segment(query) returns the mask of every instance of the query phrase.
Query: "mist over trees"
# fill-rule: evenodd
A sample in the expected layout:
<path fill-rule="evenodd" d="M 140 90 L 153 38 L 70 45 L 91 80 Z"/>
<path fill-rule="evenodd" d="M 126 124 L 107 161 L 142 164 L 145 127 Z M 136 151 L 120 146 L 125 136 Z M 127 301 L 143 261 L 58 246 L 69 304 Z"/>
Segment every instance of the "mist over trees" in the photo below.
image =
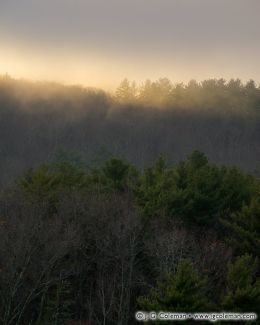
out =
<path fill-rule="evenodd" d="M 85 88 L 78 86 L 64 86 L 52 83 L 36 83 L 14 79 L 3 75 L 0 80 L 0 125 L 1 183 L 5 184 L 28 168 L 36 166 L 43 161 L 53 160 L 59 151 L 79 152 L 88 163 L 101 152 L 124 158 L 141 167 L 147 166 L 162 153 L 170 162 L 177 162 L 187 157 L 195 149 L 203 151 L 215 162 L 239 166 L 252 171 L 259 169 L 260 153 L 259 141 L 260 137 L 260 89 L 252 80 L 244 84 L 239 80 L 210 79 L 199 83 L 193 80 L 186 84 L 172 84 L 166 77 L 154 82 L 147 80 L 144 84 L 139 86 L 125 79 L 112 95 L 101 90 Z"/>
<path fill-rule="evenodd" d="M 117 325 L 135 324 L 135 311 L 214 312 L 252 312 L 260 314 L 259 252 L 260 248 L 260 191 L 259 174 L 260 152 L 260 89 L 253 81 L 243 84 L 238 80 L 206 80 L 200 83 L 193 81 L 187 84 L 173 84 L 166 78 L 153 82 L 148 80 L 141 87 L 125 78 L 113 95 L 101 90 L 50 83 L 38 83 L 12 79 L 6 76 L 0 78 L 0 155 L 0 324 L 7 325 Z"/>

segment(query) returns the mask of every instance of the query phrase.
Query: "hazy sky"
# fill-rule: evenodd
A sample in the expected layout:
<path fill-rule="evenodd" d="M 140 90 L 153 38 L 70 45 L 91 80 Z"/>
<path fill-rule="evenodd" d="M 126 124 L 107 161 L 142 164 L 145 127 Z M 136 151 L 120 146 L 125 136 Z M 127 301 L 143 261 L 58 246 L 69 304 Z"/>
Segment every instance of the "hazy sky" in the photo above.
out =
<path fill-rule="evenodd" d="M 234 78 L 239 77 L 244 81 L 251 78 L 260 83 L 260 0 L 0 0 L 0 73 L 8 73 L 13 76 L 35 79 L 55 80 L 70 83 L 81 83 L 90 86 L 113 88 L 125 77 L 140 82 L 148 78 L 168 77 L 174 81 L 187 81 L 193 78 L 200 80 L 215 77 Z"/>

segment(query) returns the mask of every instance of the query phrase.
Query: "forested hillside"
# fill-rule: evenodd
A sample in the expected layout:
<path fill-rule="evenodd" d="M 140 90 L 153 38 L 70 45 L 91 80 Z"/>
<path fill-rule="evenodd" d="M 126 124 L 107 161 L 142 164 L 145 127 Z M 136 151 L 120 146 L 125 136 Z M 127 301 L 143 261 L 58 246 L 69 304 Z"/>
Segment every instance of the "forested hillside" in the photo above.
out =
<path fill-rule="evenodd" d="M 51 161 L 60 151 L 79 152 L 87 164 L 101 153 L 105 157 L 109 155 L 121 157 L 141 167 L 147 166 L 162 153 L 170 162 L 177 162 L 187 157 L 194 150 L 200 150 L 206 153 L 213 162 L 239 166 L 254 172 L 259 169 L 260 155 L 260 90 L 253 81 L 243 84 L 238 80 L 206 80 L 200 83 L 192 80 L 188 85 L 180 84 L 173 85 L 168 79 L 161 79 L 155 82 L 148 81 L 139 86 L 124 80 L 113 96 L 100 90 L 84 88 L 77 86 L 72 87 L 49 83 L 38 83 L 14 80 L 4 75 L 0 80 L 0 124 L 1 184 L 5 184 L 31 167 L 36 166 L 43 161 Z"/>
<path fill-rule="evenodd" d="M 198 325 L 260 325 L 260 4 L 260 0 L 41 0 L 0 0 L 0 325 Z"/>
<path fill-rule="evenodd" d="M 161 157 L 143 171 L 124 160 L 113 158 L 98 166 L 88 168 L 80 161 L 63 157 L 30 170 L 16 180 L 11 187 L 1 191 L 0 202 L 0 323 L 4 325 L 23 324 L 53 325 L 86 324 L 90 325 L 109 324 L 133 324 L 136 310 L 187 312 L 228 311 L 260 313 L 259 253 L 260 247 L 260 183 L 256 178 L 234 167 L 216 166 L 203 154 L 195 150 L 188 159 L 175 165 L 169 164 Z"/>
<path fill-rule="evenodd" d="M 193 81 L 186 85 L 172 83 L 166 78 L 155 82 L 147 81 L 141 87 L 124 79 L 113 95 L 100 90 L 49 83 L 18 81 L 5 76 L 0 79 L 0 271 L 0 325 L 118 325 L 135 324 L 135 311 L 214 312 L 252 312 L 260 314 L 259 252 L 260 248 L 260 89 L 253 81 L 243 84 L 238 80 L 206 80 L 200 83 Z"/>

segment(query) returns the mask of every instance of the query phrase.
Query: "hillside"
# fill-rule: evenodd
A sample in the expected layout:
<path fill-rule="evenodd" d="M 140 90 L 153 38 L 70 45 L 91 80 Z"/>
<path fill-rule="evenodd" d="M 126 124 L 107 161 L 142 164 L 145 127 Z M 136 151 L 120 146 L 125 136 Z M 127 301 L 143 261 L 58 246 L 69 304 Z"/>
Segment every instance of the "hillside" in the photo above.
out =
<path fill-rule="evenodd" d="M 18 81 L 5 76 L 0 79 L 0 123 L 1 183 L 5 183 L 24 172 L 28 168 L 36 166 L 43 161 L 51 160 L 61 151 L 80 153 L 84 161 L 90 164 L 93 157 L 110 155 L 124 158 L 141 167 L 146 166 L 160 155 L 164 156 L 171 162 L 177 162 L 187 157 L 194 150 L 200 150 L 206 153 L 213 162 L 235 165 L 254 172 L 259 168 L 260 158 L 260 90 L 252 80 L 244 85 L 238 80 L 206 80 L 200 84 L 192 80 L 188 85 L 178 84 L 173 86 L 168 79 L 161 79 L 155 82 L 148 81 L 139 88 L 125 79 L 114 94 L 109 94 L 101 90 L 84 88 L 77 86 L 66 86 L 50 83 L 35 83 L 22 80 Z"/>

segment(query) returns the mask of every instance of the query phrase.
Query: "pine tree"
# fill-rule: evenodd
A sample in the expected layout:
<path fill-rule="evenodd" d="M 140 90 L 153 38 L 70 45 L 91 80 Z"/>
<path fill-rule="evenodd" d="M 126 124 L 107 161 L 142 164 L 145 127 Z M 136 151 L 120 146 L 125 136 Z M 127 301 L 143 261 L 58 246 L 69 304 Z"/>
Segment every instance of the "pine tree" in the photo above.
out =
<path fill-rule="evenodd" d="M 240 254 L 251 253 L 257 256 L 260 250 L 260 201 L 254 198 L 251 201 L 249 205 L 244 205 L 241 210 L 241 211 L 231 216 L 230 220 L 221 220 L 223 224 L 231 233 L 232 237 L 229 242 L 236 252 L 236 253 Z"/>
<path fill-rule="evenodd" d="M 154 288 L 148 296 L 143 296 L 138 298 L 138 303 L 141 308 L 148 311 L 161 311 L 184 312 L 188 312 L 205 311 L 209 305 L 204 294 L 204 290 L 205 280 L 201 280 L 200 276 L 194 268 L 192 263 L 188 260 L 182 260 L 178 266 L 175 274 L 172 273 L 168 273 L 164 281 L 157 284 L 156 288 Z"/>
<path fill-rule="evenodd" d="M 229 311 L 246 312 L 253 312 L 260 313 L 260 284 L 259 277 L 257 280 L 257 266 L 258 262 L 257 258 L 253 259 L 251 255 L 244 255 L 237 258 L 233 264 L 229 264 L 227 276 L 227 286 L 228 290 L 222 300 L 222 305 L 224 309 Z"/>

